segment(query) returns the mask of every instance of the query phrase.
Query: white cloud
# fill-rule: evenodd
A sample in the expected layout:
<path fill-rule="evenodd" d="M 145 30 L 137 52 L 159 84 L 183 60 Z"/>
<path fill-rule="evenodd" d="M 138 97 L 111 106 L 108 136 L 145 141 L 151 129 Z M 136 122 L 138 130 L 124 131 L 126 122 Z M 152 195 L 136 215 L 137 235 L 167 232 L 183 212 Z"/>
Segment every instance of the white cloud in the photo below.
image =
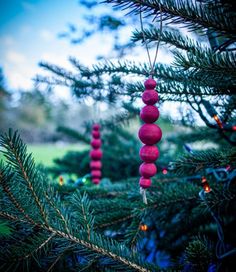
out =
<path fill-rule="evenodd" d="M 6 52 L 6 60 L 10 62 L 10 63 L 19 64 L 23 64 L 26 60 L 26 56 L 24 54 L 11 50 L 10 50 Z"/>
<path fill-rule="evenodd" d="M 10 89 L 29 89 L 33 88 L 34 83 L 32 79 L 34 78 L 37 73 L 39 73 L 39 67 L 35 64 L 29 63 L 26 61 L 20 64 L 16 64 L 8 62 L 7 63 L 3 63 L 3 67 L 4 73 L 6 76 L 8 84 Z"/>
<path fill-rule="evenodd" d="M 30 78 L 29 79 L 29 74 L 24 72 L 14 71 L 14 70 L 9 73 L 8 75 L 8 79 L 7 77 L 10 87 L 15 89 L 19 89 L 23 88 L 24 89 L 28 89 L 32 88 L 32 82 Z"/>
<path fill-rule="evenodd" d="M 16 41 L 15 40 L 12 36 L 8 35 L 4 36 L 3 35 L 0 39 L 0 42 L 2 46 L 8 46 L 6 47 L 14 45 Z"/>
<path fill-rule="evenodd" d="M 62 54 L 60 55 L 56 53 L 50 52 L 44 52 L 40 57 L 39 59 L 43 61 L 44 63 L 44 61 L 48 62 L 52 64 L 58 65 L 66 69 L 71 68 L 71 66 L 69 62 L 67 57 L 66 56 Z"/>
<path fill-rule="evenodd" d="M 8 85 L 9 83 L 9 88 L 14 89 L 30 89 L 33 87 L 33 83 L 32 79 L 38 71 L 39 70 L 38 66 L 31 61 L 27 56 L 27 55 L 17 51 L 13 50 L 7 50 L 5 54 L 5 58 L 3 62 L 2 63 L 3 69 L 7 79 Z"/>

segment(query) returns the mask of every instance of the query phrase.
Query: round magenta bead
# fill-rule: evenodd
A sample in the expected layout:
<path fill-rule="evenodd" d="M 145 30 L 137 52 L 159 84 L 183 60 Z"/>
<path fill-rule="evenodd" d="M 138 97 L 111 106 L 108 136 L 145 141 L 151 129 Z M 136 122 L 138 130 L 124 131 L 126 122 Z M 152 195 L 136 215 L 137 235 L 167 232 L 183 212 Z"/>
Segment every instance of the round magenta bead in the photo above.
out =
<path fill-rule="evenodd" d="M 160 141 L 160 140 L 162 136 L 162 132 L 160 128 L 160 127 L 155 124 L 144 124 L 139 130 L 139 134 L 138 132 L 139 138 L 144 144 L 149 145 L 153 145 Z"/>
<path fill-rule="evenodd" d="M 143 107 L 140 113 L 140 118 L 146 123 L 153 123 L 158 119 L 159 115 L 159 111 L 157 107 L 156 106 L 148 105 L 144 107 Z"/>
<path fill-rule="evenodd" d="M 91 173 L 92 178 L 101 178 L 101 171 L 99 170 L 92 170 Z"/>
<path fill-rule="evenodd" d="M 93 178 L 92 181 L 94 184 L 99 184 L 100 183 L 100 179 L 98 178 Z"/>
<path fill-rule="evenodd" d="M 156 165 L 153 163 L 145 163 L 145 162 L 141 164 L 139 168 L 140 175 L 144 177 L 145 178 L 149 178 L 155 175 L 157 171 Z"/>
<path fill-rule="evenodd" d="M 90 157 L 94 160 L 100 160 L 102 157 L 102 153 L 101 149 L 93 149 L 95 150 L 91 150 L 90 153 Z"/>
<path fill-rule="evenodd" d="M 154 79 L 151 78 L 147 79 L 144 83 L 144 85 L 147 90 L 154 89 L 156 86 L 156 81 Z"/>
<path fill-rule="evenodd" d="M 93 126 L 93 130 L 98 131 L 100 129 L 100 125 L 98 124 L 94 124 Z"/>
<path fill-rule="evenodd" d="M 93 170 L 100 170 L 102 167 L 102 162 L 100 161 L 91 161 L 90 164 L 90 168 Z"/>
<path fill-rule="evenodd" d="M 101 145 L 101 140 L 99 139 L 93 139 L 90 144 L 91 144 L 92 147 L 96 149 L 100 147 Z"/>
<path fill-rule="evenodd" d="M 92 133 L 93 138 L 98 139 L 100 138 L 100 132 L 95 130 L 93 130 Z"/>
<path fill-rule="evenodd" d="M 140 188 L 141 187 L 144 189 L 146 189 L 150 187 L 151 185 L 151 180 L 143 177 L 141 177 L 139 181 Z"/>
<path fill-rule="evenodd" d="M 142 99 L 145 104 L 150 105 L 154 105 L 158 100 L 158 93 L 154 90 L 145 90 L 142 95 Z"/>
<path fill-rule="evenodd" d="M 158 148 L 154 145 L 144 145 L 140 150 L 140 158 L 145 162 L 150 163 L 156 161 L 159 156 L 159 152 Z"/>

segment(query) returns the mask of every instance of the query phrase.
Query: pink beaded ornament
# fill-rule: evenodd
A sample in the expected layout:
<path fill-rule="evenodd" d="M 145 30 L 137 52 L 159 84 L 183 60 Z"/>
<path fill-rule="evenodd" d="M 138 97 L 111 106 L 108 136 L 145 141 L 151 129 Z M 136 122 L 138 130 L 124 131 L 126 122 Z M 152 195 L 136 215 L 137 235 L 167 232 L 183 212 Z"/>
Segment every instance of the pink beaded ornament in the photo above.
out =
<path fill-rule="evenodd" d="M 151 185 L 151 180 L 148 178 L 141 177 L 139 183 L 140 187 L 144 189 L 146 189 L 150 187 Z"/>
<path fill-rule="evenodd" d="M 96 161 L 92 160 L 90 163 L 90 166 L 91 170 L 100 170 L 102 168 L 102 164 L 101 161 Z"/>
<path fill-rule="evenodd" d="M 148 78 L 144 83 L 145 89 L 142 96 L 142 100 L 147 105 L 143 107 L 140 113 L 140 117 L 144 122 L 139 131 L 138 135 L 140 140 L 145 144 L 140 150 L 140 157 L 143 162 L 140 166 L 139 171 L 141 176 L 139 184 L 143 191 L 151 186 L 151 180 L 150 178 L 156 174 L 157 170 L 155 163 L 154 163 L 159 156 L 159 151 L 155 144 L 161 140 L 162 136 L 162 132 L 159 126 L 153 123 L 159 118 L 159 111 L 154 104 L 158 101 L 158 94 L 155 89 L 156 85 L 156 81 L 152 78 Z"/>
<path fill-rule="evenodd" d="M 96 139 L 100 139 L 100 132 L 97 130 L 93 130 L 92 133 L 93 138 Z"/>
<path fill-rule="evenodd" d="M 140 150 L 140 158 L 144 161 L 148 163 L 153 162 L 155 162 L 159 156 L 159 152 L 158 148 L 154 145 L 144 145 Z"/>
<path fill-rule="evenodd" d="M 157 171 L 156 165 L 153 163 L 147 163 L 145 162 L 141 164 L 139 170 L 141 176 L 145 178 L 149 178 L 155 175 Z"/>
<path fill-rule="evenodd" d="M 146 123 L 152 123 L 156 121 L 158 119 L 159 115 L 159 111 L 156 106 L 150 105 L 146 105 L 148 106 L 143 107 L 140 113 L 140 118 Z"/>
<path fill-rule="evenodd" d="M 100 179 L 98 178 L 93 178 L 92 181 L 94 184 L 99 184 L 100 183 Z"/>
<path fill-rule="evenodd" d="M 100 125 L 98 124 L 94 124 L 92 130 L 92 139 L 90 143 L 92 149 L 89 154 L 91 159 L 90 165 L 92 181 L 95 184 L 99 184 L 102 176 L 101 167 L 102 169 L 102 161 L 101 163 L 102 154 L 101 145 L 102 145 L 100 137 Z"/>
<path fill-rule="evenodd" d="M 90 144 L 92 144 L 90 145 L 94 148 L 99 148 L 101 145 L 101 140 L 99 139 L 93 139 Z"/>
<path fill-rule="evenodd" d="M 101 178 L 101 171 L 99 170 L 92 170 L 91 173 L 92 178 Z"/>

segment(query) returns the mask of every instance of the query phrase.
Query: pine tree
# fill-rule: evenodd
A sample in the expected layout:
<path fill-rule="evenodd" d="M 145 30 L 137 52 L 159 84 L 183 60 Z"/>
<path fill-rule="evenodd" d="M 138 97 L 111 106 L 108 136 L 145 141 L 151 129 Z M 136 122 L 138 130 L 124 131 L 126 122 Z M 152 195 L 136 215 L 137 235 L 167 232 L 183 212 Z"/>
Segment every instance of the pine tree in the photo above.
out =
<path fill-rule="evenodd" d="M 45 169 L 35 166 L 32 156 L 28 155 L 26 146 L 21 140 L 18 134 L 11 131 L 1 137 L 0 143 L 7 161 L 0 166 L 1 205 L 0 214 L 4 225 L 12 231 L 1 242 L 1 271 L 8 271 L 169 271 L 232 271 L 236 249 L 235 224 L 235 193 L 236 160 L 235 139 L 235 77 L 236 7 L 231 1 L 223 0 L 188 1 L 162 0 L 107 0 L 106 2 L 138 15 L 140 11 L 152 19 L 172 23 L 176 28 L 180 24 L 190 31 L 197 31 L 210 38 L 210 46 L 206 47 L 176 31 L 164 27 L 163 33 L 153 27 L 144 30 L 148 42 L 152 43 L 160 39 L 162 44 L 171 45 L 175 63 L 170 65 L 156 64 L 153 76 L 159 79 L 157 88 L 161 101 L 175 101 L 187 103 L 202 119 L 206 125 L 204 129 L 193 126 L 187 131 L 168 136 L 166 140 L 175 150 L 165 178 L 161 172 L 153 180 L 153 185 L 148 192 L 148 205 L 143 204 L 138 189 L 138 178 L 132 173 L 118 182 L 102 184 L 98 187 L 84 186 L 65 195 L 59 186 L 51 185 Z M 37 78 L 53 84 L 68 84 L 80 100 L 89 95 L 97 100 L 116 104 L 122 96 L 129 97 L 132 105 L 144 89 L 142 83 L 130 81 L 130 76 L 137 76 L 144 79 L 149 73 L 149 65 L 125 62 L 111 63 L 100 63 L 90 68 L 84 67 L 76 59 L 71 59 L 72 64 L 79 70 L 76 75 L 56 66 L 44 63 L 42 66 L 55 74 L 52 78 Z M 200 140 L 217 143 L 217 149 L 198 150 L 189 147 Z M 133 41 L 143 41 L 143 33 L 137 30 L 133 34 Z M 126 114 L 116 116 L 117 123 L 128 118 Z M 188 151 L 177 159 L 176 154 L 182 152 L 184 145 Z M 77 134 L 79 140 L 88 141 L 85 135 Z M 132 115 L 133 111 L 128 106 L 125 111 Z M 116 159 L 117 170 L 122 165 Z M 122 146 L 122 142 L 117 141 L 118 148 Z M 132 147 L 138 148 L 134 140 Z M 124 131 L 119 128 L 119 136 Z"/>

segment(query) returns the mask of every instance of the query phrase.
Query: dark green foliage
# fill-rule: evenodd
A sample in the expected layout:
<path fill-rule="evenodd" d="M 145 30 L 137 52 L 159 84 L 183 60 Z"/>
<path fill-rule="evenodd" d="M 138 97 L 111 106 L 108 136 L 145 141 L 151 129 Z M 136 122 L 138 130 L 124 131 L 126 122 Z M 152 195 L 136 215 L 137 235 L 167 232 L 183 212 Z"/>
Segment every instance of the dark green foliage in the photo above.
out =
<path fill-rule="evenodd" d="M 199 241 L 187 247 L 190 237 L 198 235 L 199 231 L 213 241 L 213 247 L 217 239 L 217 225 L 210 213 L 219 213 L 225 220 L 224 228 L 228 231 L 225 240 L 229 249 L 234 247 L 234 241 L 230 239 L 235 221 L 233 216 L 236 207 L 234 186 L 223 187 L 211 178 L 211 185 L 213 192 L 205 196 L 204 201 L 199 200 L 200 180 L 196 183 L 167 177 L 168 183 L 162 178 L 153 179 L 153 185 L 148 195 L 148 205 L 142 204 L 138 189 L 137 178 L 125 180 L 124 178 L 115 185 L 102 183 L 100 187 L 82 186 L 79 193 L 75 188 L 66 194 L 67 187 L 60 187 L 59 194 L 48 186 L 49 181 L 42 172 L 36 169 L 31 157 L 27 155 L 25 146 L 17 134 L 9 134 L 1 138 L 1 142 L 7 152 L 4 151 L 9 160 L 6 166 L 1 165 L 1 208 L 0 215 L 11 224 L 14 231 L 14 240 L 21 236 L 21 244 L 11 242 L 7 247 L 6 253 L 2 260 L 4 269 L 28 269 L 47 269 L 52 265 L 54 270 L 63 269 L 71 269 L 71 264 L 81 269 L 86 266 L 92 269 L 96 266 L 97 272 L 107 268 L 103 260 L 108 260 L 114 271 L 125 269 L 125 271 L 158 271 L 157 268 L 148 267 L 144 270 L 136 269 L 129 261 L 144 267 L 143 263 L 135 257 L 130 256 L 130 250 L 136 252 L 138 243 L 146 237 L 152 237 L 154 229 L 157 243 L 157 250 L 166 252 L 176 260 L 179 256 L 179 252 L 186 250 L 186 259 L 192 264 L 208 266 L 211 260 L 198 264 L 196 251 L 203 246 Z M 140 229 L 140 224 L 147 224 L 149 229 L 145 235 Z M 103 235 L 104 231 L 114 234 L 113 241 Z M 146 259 L 145 252 L 141 251 L 139 255 Z M 83 259 L 83 263 L 76 263 L 77 258 Z M 58 256 L 61 258 L 54 263 Z M 202 204 L 207 205 L 204 210 Z M 24 243 L 24 250 L 20 249 Z M 91 263 L 92 258 L 97 261 Z M 23 192 L 27 191 L 27 195 Z M 83 192 L 87 192 L 86 196 Z"/>
<path fill-rule="evenodd" d="M 136 137 L 117 125 L 137 115 L 138 111 L 133 105 L 144 89 L 142 81 L 150 74 L 150 66 L 127 61 L 103 62 L 88 68 L 72 57 L 70 61 L 77 70 L 76 74 L 54 65 L 42 63 L 42 67 L 51 72 L 53 76 L 48 78 L 38 77 L 37 81 L 68 86 L 80 100 L 90 96 L 96 101 L 104 101 L 115 107 L 125 109 L 109 120 L 103 120 L 103 175 L 110 180 L 103 179 L 99 186 L 85 184 L 78 188 L 72 185 L 54 186 L 50 187 L 48 178 L 35 166 L 31 156 L 26 154 L 26 147 L 17 134 L 10 133 L 1 138 L 1 143 L 8 162 L 1 166 L 0 174 L 1 182 L 1 206 L 0 215 L 13 230 L 14 237 L 6 237 L 2 246 L 5 250 L 1 260 L 1 269 L 21 271 L 33 270 L 80 271 L 159 271 L 159 267 L 154 267 L 147 263 L 156 263 L 164 271 L 166 267 L 174 271 L 208 271 L 212 267 L 219 271 L 229 271 L 236 255 L 235 218 L 236 207 L 235 172 L 235 129 L 236 108 L 235 103 L 235 75 L 236 7 L 231 1 L 209 0 L 200 1 L 150 0 L 139 1 L 117 0 L 106 0 L 118 8 L 124 8 L 135 16 L 139 15 L 140 11 L 155 21 L 160 21 L 161 13 L 164 23 L 171 23 L 172 27 L 165 27 L 162 33 L 153 26 L 144 30 L 149 45 L 160 40 L 162 44 L 170 45 L 173 58 L 173 64 L 155 64 L 153 77 L 158 78 L 157 90 L 160 95 L 160 102 L 169 101 L 185 102 L 196 112 L 208 128 L 197 128 L 183 107 L 183 117 L 176 126 L 176 135 L 164 135 L 161 147 L 161 157 L 158 162 L 159 173 L 152 181 L 152 186 L 147 192 L 148 204 L 143 204 L 138 186 L 138 166 L 140 162 L 138 156 L 140 145 Z M 90 172 L 88 151 L 79 154 L 73 153 L 58 161 L 56 173 L 73 172 L 81 176 Z M 87 122 L 84 135 L 62 127 L 61 130 L 81 141 L 89 144 L 91 122 Z M 180 22 L 182 27 L 198 36 L 209 38 L 211 48 L 172 29 L 180 27 Z M 110 17 L 103 17 L 101 21 L 104 25 L 112 23 L 115 29 L 122 25 Z M 201 150 L 189 149 L 182 155 L 184 146 L 191 144 L 199 147 L 199 142 Z M 144 41 L 140 31 L 134 31 L 133 41 Z M 161 167 L 172 161 L 165 177 L 161 172 Z M 212 190 L 208 193 L 201 188 L 204 179 Z M 166 259 L 157 256 L 166 256 L 168 263 L 165 267 L 159 259 Z M 204 147 L 203 142 L 216 146 L 214 150 Z M 124 98 L 131 103 L 123 105 L 120 101 Z M 144 224 L 148 227 L 145 233 L 140 226 Z M 132 80 L 134 76 L 140 76 L 140 81 Z M 221 120 L 221 124 L 215 122 L 216 116 Z M 185 126 L 191 124 L 191 129 Z M 71 25 L 71 32 L 75 30 Z"/>
<path fill-rule="evenodd" d="M 203 173 L 204 172 L 206 168 L 211 167 L 215 168 L 220 167 L 225 167 L 229 164 L 232 168 L 236 168 L 236 149 L 234 148 L 233 148 L 229 150 L 220 151 L 214 150 L 200 151 L 196 151 L 191 154 L 188 154 L 177 160 L 173 163 L 170 163 L 170 168 L 175 171 L 176 174 L 183 175 L 190 174 Z"/>
<path fill-rule="evenodd" d="M 114 5 L 129 9 L 131 13 L 132 12 L 139 13 L 140 9 L 145 13 L 160 19 L 160 13 L 162 12 L 163 20 L 171 20 L 171 23 L 177 24 L 181 23 L 185 23 L 185 26 L 190 30 L 203 30 L 207 29 L 215 31 L 219 33 L 219 35 L 225 35 L 231 38 L 235 39 L 236 35 L 235 31 L 236 21 L 233 15 L 235 11 L 235 7 L 232 3 L 228 2 L 224 5 L 222 1 L 205 1 L 206 3 L 202 4 L 201 1 L 192 2 L 188 1 L 178 0 L 180 1 L 168 0 L 154 0 L 156 1 L 147 0 L 143 0 L 140 7 L 140 3 L 134 0 L 129 1 L 127 0 L 107 0 L 103 2 L 115 4 Z M 214 2 L 220 4 L 218 5 L 213 5 Z M 234 10 L 231 9 L 234 7 Z"/>
<path fill-rule="evenodd" d="M 192 241 L 190 242 L 185 251 L 185 262 L 189 264 L 191 268 L 191 271 L 203 271 L 201 272 L 207 271 L 209 264 L 212 260 L 212 248 L 208 245 L 207 241 L 198 237 L 197 237 Z"/>
<path fill-rule="evenodd" d="M 5 149 L 4 153 L 8 159 L 7 166 L 1 165 L 0 175 L 1 195 L 2 195 L 0 216 L 15 224 L 19 230 L 16 234 L 15 242 L 3 244 L 5 254 L 1 256 L 1 270 L 7 271 L 11 269 L 18 271 L 38 271 L 48 269 L 53 269 L 58 270 L 60 266 L 59 257 L 65 256 L 69 253 L 64 269 L 70 269 L 73 267 L 68 261 L 72 258 L 85 258 L 85 262 L 84 266 L 89 266 L 88 260 L 92 258 L 98 259 L 99 267 L 105 267 L 112 265 L 113 269 L 129 271 L 150 271 L 154 269 L 150 266 L 146 266 L 134 252 L 130 255 L 130 250 L 123 245 L 101 235 L 94 231 L 94 219 L 87 196 L 77 192 L 69 199 L 69 203 L 65 205 L 60 201 L 60 197 L 49 187 L 48 181 L 41 172 L 36 169 L 31 155 L 27 154 L 26 146 L 22 142 L 18 135 L 10 131 L 8 135 L 1 137 L 1 146 Z M 83 268 L 83 263 L 79 264 L 79 268 Z M 17 181 L 13 187 L 13 179 Z M 17 237 L 21 237 L 19 243 Z M 27 194 L 22 193 L 23 189 Z M 22 242 L 24 246 L 22 249 Z"/>
<path fill-rule="evenodd" d="M 11 235 L 12 234 L 12 230 L 9 226 L 6 221 L 0 220 L 0 237 L 6 237 Z"/>

